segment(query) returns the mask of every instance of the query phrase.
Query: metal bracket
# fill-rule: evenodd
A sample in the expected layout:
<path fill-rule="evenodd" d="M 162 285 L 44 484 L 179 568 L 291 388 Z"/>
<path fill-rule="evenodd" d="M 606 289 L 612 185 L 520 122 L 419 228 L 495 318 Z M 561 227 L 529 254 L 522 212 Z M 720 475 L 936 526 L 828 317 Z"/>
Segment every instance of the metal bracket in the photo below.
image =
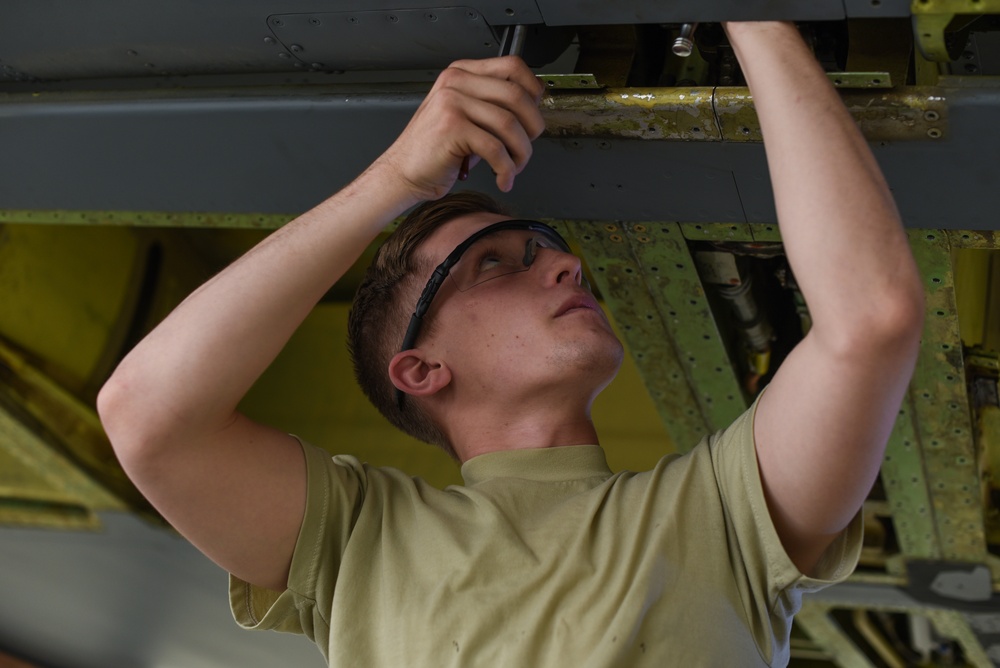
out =
<path fill-rule="evenodd" d="M 542 74 L 537 76 L 549 89 L 556 90 L 599 89 L 603 87 L 596 79 L 593 74 Z"/>
<path fill-rule="evenodd" d="M 856 88 L 860 89 L 879 88 L 891 88 L 894 86 L 890 73 L 886 72 L 830 72 L 827 75 L 836 88 Z"/>

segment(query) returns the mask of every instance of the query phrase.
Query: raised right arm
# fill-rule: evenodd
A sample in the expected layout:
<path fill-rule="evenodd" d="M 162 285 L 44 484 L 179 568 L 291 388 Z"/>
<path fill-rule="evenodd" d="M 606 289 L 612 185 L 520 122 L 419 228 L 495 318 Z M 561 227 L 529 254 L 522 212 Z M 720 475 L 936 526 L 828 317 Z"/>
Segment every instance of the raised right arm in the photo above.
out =
<path fill-rule="evenodd" d="M 290 436 L 253 422 L 235 410 L 239 402 L 321 297 L 344 273 L 388 222 L 419 201 L 438 198 L 451 190 L 465 156 L 482 156 L 497 174 L 497 186 L 508 191 L 531 155 L 531 141 L 544 129 L 537 105 L 543 88 L 517 57 L 482 61 L 461 61 L 444 71 L 398 140 L 366 171 L 342 191 L 280 229 L 190 295 L 124 359 L 98 396 L 98 411 L 118 457 L 131 479 L 172 525 L 221 567 L 253 585 L 283 590 L 305 505 L 305 471 L 302 451 Z"/>

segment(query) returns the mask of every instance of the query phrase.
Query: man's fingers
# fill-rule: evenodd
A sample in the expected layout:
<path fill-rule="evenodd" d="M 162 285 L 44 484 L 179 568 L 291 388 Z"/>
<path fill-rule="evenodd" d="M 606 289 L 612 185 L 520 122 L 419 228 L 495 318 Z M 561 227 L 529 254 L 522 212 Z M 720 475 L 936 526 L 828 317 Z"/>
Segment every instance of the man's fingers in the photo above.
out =
<path fill-rule="evenodd" d="M 470 99 L 465 102 L 464 111 L 469 121 L 494 136 L 501 141 L 515 166 L 518 173 L 522 170 L 527 163 L 532 153 L 531 138 L 514 113 L 502 107 L 476 99 Z"/>
<path fill-rule="evenodd" d="M 515 175 L 520 171 L 514 162 L 505 144 L 494 135 L 482 129 L 476 129 L 470 133 L 469 142 L 469 150 L 471 154 L 480 157 L 488 163 L 496 175 L 497 188 L 507 193 L 513 185 Z"/>
<path fill-rule="evenodd" d="M 519 58 L 506 57 L 501 59 L 489 59 L 493 61 L 517 61 L 521 67 L 485 67 L 477 66 L 483 61 L 460 61 L 443 71 L 434 87 L 442 89 L 450 88 L 461 92 L 468 96 L 483 100 L 504 108 L 515 114 L 529 136 L 533 139 L 538 137 L 544 130 L 544 122 L 538 105 L 545 87 L 530 72 Z M 527 88 L 520 82 L 497 76 L 511 70 L 521 70 L 528 72 L 531 88 Z M 466 69 L 466 64 L 473 64 L 470 68 Z"/>
<path fill-rule="evenodd" d="M 387 151 L 387 160 L 418 198 L 438 198 L 454 185 L 455 180 L 464 180 L 480 158 L 487 161 L 497 175 L 497 186 L 506 191 L 512 187 L 515 176 L 524 168 L 532 153 L 532 142 L 545 128 L 538 105 L 542 88 L 519 58 L 501 58 L 489 62 L 462 61 L 451 66 L 442 73 L 400 137 Z"/>
<path fill-rule="evenodd" d="M 495 58 L 457 61 L 450 66 L 483 76 L 507 80 L 524 88 L 538 103 L 545 91 L 545 86 L 534 74 L 519 56 L 505 56 Z"/>

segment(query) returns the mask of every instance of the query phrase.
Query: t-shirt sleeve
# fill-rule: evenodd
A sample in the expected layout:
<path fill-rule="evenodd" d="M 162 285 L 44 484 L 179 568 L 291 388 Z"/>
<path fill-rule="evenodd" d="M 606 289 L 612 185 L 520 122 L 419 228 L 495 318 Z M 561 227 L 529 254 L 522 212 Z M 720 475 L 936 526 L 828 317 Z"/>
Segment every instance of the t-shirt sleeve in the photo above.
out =
<path fill-rule="evenodd" d="M 783 665 L 780 658 L 787 657 L 791 618 L 801 607 L 802 595 L 845 580 L 858 564 L 863 540 L 863 522 L 860 510 L 848 526 L 826 550 L 812 576 L 802 574 L 784 550 L 767 508 L 758 466 L 754 441 L 753 420 L 757 406 L 757 401 L 727 429 L 710 438 L 709 447 L 725 515 L 731 561 L 744 608 L 763 655 L 773 665 Z M 761 639 L 770 637 L 779 643 L 771 648 L 760 647 Z"/>
<path fill-rule="evenodd" d="M 361 508 L 366 488 L 366 476 L 364 468 L 357 459 L 347 456 L 332 456 L 322 449 L 300 441 L 305 455 L 307 471 L 307 496 L 305 513 L 294 550 L 286 591 L 280 592 L 254 586 L 230 574 L 230 605 L 237 623 L 244 628 L 273 630 L 303 634 L 315 642 L 325 653 L 329 637 L 328 601 L 317 600 L 332 595 L 341 559 Z"/>

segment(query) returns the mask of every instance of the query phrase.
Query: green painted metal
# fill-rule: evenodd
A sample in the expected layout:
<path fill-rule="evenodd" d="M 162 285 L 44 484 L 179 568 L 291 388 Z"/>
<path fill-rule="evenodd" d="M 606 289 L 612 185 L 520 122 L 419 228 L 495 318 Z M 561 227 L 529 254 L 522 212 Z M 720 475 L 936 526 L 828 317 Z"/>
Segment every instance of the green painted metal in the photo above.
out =
<path fill-rule="evenodd" d="M 782 241 L 778 224 L 750 224 L 749 226 L 753 242 L 780 242 Z"/>
<path fill-rule="evenodd" d="M 593 74 L 543 74 L 537 76 L 548 88 L 553 90 L 582 89 L 598 89 L 603 88 L 596 79 Z"/>
<path fill-rule="evenodd" d="M 714 89 L 710 87 L 687 87 L 683 88 L 614 88 L 597 93 L 589 92 L 560 93 L 544 97 L 541 107 L 546 123 L 546 132 L 551 136 L 602 136 L 658 140 L 694 140 L 717 141 L 721 138 L 713 107 Z"/>
<path fill-rule="evenodd" d="M 840 668 L 876 668 L 865 655 L 843 631 L 837 623 L 831 618 L 828 607 L 820 604 L 805 600 L 800 610 L 796 615 L 795 622 L 824 652 L 831 657 Z"/>
<path fill-rule="evenodd" d="M 901 553 L 907 557 L 933 559 L 942 557 L 934 518 L 927 474 L 914 424 L 914 411 L 911 399 L 908 394 L 899 412 L 889 440 L 881 469 L 881 478 L 893 513 L 894 525 Z M 896 563 L 900 570 L 906 569 L 904 563 Z"/>
<path fill-rule="evenodd" d="M 23 210 L 0 210 L 0 224 L 11 223 L 15 224 L 117 226 L 180 228 L 232 228 L 255 229 L 277 229 L 294 218 L 297 214 L 241 214 L 194 212 L 115 211 Z"/>
<path fill-rule="evenodd" d="M 1000 232 L 994 231 L 948 230 L 948 238 L 952 248 L 1000 249 Z"/>
<path fill-rule="evenodd" d="M 945 30 L 957 15 L 975 15 L 1000 13 L 1000 0 L 912 0 L 911 7 L 915 40 L 920 51 L 927 60 L 937 62 L 950 62 L 956 54 L 949 51 Z"/>
<path fill-rule="evenodd" d="M 861 89 L 880 88 L 892 88 L 893 85 L 890 73 L 882 71 L 874 72 L 855 72 L 833 72 L 827 73 L 829 80 L 838 88 L 857 88 Z"/>
<path fill-rule="evenodd" d="M 697 241 L 701 240 L 720 241 L 736 241 L 745 242 L 754 241 L 753 235 L 748 224 L 744 223 L 684 223 L 680 226 L 683 234 L 686 239 Z"/>
<path fill-rule="evenodd" d="M 16 351 L 0 341 L 0 405 L 7 405 L 33 424 L 33 430 L 48 435 L 54 444 L 62 448 L 61 455 L 85 473 L 62 466 L 52 469 L 77 488 L 85 490 L 92 509 L 123 508 L 125 500 L 134 508 L 152 515 L 151 508 L 128 478 L 120 466 L 94 409 L 84 404 L 35 367 Z M 17 455 L 19 445 L 0 439 L 0 450 Z M 80 480 L 83 476 L 100 482 L 101 490 L 95 485 L 84 485 Z M 51 456 L 45 461 L 55 461 Z"/>
<path fill-rule="evenodd" d="M 4 445 L 0 452 L 0 525 L 68 529 L 97 529 L 100 521 L 90 509 L 95 505 L 109 507 L 114 503 L 96 485 L 88 480 L 68 461 L 54 452 L 36 433 L 0 404 L 0 439 Z"/>
<path fill-rule="evenodd" d="M 945 637 L 954 639 L 960 644 L 968 664 L 977 668 L 994 668 L 995 664 L 989 657 L 970 626 L 967 617 L 963 613 L 938 609 L 928 609 L 923 614 L 928 617 L 938 633 Z"/>
<path fill-rule="evenodd" d="M 868 141 L 938 141 L 948 137 L 949 114 L 946 94 L 943 89 L 930 86 L 898 87 L 890 91 L 866 91 L 852 90 L 843 92 L 842 99 Z"/>
<path fill-rule="evenodd" d="M 94 512 L 105 510 L 126 510 L 125 504 L 80 470 L 75 463 L 52 447 L 23 416 L 11 406 L 8 397 L 2 396 L 0 403 L 0 524 L 54 528 L 89 529 L 99 528 L 99 522 Z"/>
<path fill-rule="evenodd" d="M 929 86 L 882 90 L 843 90 L 841 98 L 868 141 L 923 141 L 944 139 L 948 134 L 948 107 L 944 90 Z M 763 138 L 749 88 L 721 87 L 715 90 L 714 105 L 722 140 L 734 142 L 761 142 Z"/>
<path fill-rule="evenodd" d="M 626 225 L 626 234 L 666 328 L 666 333 L 675 344 L 680 361 L 710 430 L 714 431 L 726 428 L 745 411 L 748 405 L 739 381 L 739 374 L 732 365 L 695 264 L 679 226 L 675 224 L 648 223 Z"/>
<path fill-rule="evenodd" d="M 970 409 L 965 388 L 963 353 L 956 314 L 956 300 L 948 235 L 940 230 L 914 230 L 909 233 L 911 247 L 925 284 L 926 304 L 925 327 L 915 372 L 910 386 L 909 399 L 912 406 L 915 430 L 923 458 L 941 558 L 985 563 L 987 559 L 983 512 L 980 502 L 980 476 L 974 444 Z"/>
<path fill-rule="evenodd" d="M 657 404 L 665 424 L 679 450 L 688 451 L 706 434 L 726 427 L 747 408 L 747 403 L 717 328 L 703 287 L 679 225 L 672 223 L 573 223 L 574 234 L 615 319 L 621 324 L 625 337 L 649 391 Z"/>
<path fill-rule="evenodd" d="M 904 399 L 886 449 L 881 471 L 882 481 L 892 508 L 897 540 L 904 558 L 939 559 L 943 556 L 931 492 L 931 480 L 925 464 L 921 438 L 915 425 L 916 411 L 912 397 L 909 393 Z M 905 561 L 898 561 L 894 564 L 901 571 L 905 570 Z"/>

